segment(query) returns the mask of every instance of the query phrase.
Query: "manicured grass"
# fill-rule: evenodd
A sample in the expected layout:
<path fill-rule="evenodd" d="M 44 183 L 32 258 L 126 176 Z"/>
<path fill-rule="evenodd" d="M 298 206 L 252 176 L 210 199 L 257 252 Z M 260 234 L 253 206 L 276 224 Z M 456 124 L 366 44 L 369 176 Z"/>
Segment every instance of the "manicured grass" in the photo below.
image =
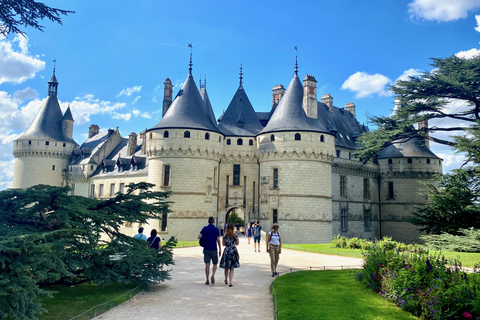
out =
<path fill-rule="evenodd" d="M 326 254 L 343 256 L 352 257 L 363 258 L 361 251 L 361 249 L 354 249 L 332 248 L 330 243 L 324 243 L 322 244 L 282 244 L 282 248 L 311 252 Z M 460 261 L 464 267 L 474 267 L 474 265 L 480 263 L 480 253 L 449 252 L 441 252 L 448 260 L 456 259 Z"/>
<path fill-rule="evenodd" d="M 106 286 L 99 286 L 92 284 L 83 284 L 73 287 L 55 286 L 48 289 L 56 292 L 52 299 L 46 298 L 41 298 L 42 306 L 49 312 L 39 316 L 39 320 L 60 320 L 69 319 L 82 313 L 97 305 L 110 301 L 126 293 L 139 285 L 138 283 L 130 284 L 114 284 Z M 124 302 L 142 290 L 146 289 L 146 285 L 142 285 L 140 288 L 120 298 L 97 309 L 97 315 L 104 312 L 113 307 Z M 94 311 L 92 311 L 77 319 L 91 319 L 94 315 Z"/>
<path fill-rule="evenodd" d="M 331 243 L 324 243 L 322 244 L 282 244 L 283 249 L 284 248 L 302 251 L 334 255 L 345 256 L 350 257 L 363 258 L 362 254 L 360 249 L 351 249 L 335 248 L 331 248 Z"/>
<path fill-rule="evenodd" d="M 196 241 L 178 241 L 176 246 L 177 248 L 186 247 L 190 247 L 199 246 L 199 242 L 198 240 Z"/>
<path fill-rule="evenodd" d="M 277 278 L 273 283 L 277 294 L 278 319 L 285 320 L 313 319 L 320 320 L 350 320 L 389 320 L 418 319 L 418 318 L 385 300 L 376 293 L 372 291 L 356 280 L 350 270 L 328 271 L 303 271 L 291 273 Z"/>

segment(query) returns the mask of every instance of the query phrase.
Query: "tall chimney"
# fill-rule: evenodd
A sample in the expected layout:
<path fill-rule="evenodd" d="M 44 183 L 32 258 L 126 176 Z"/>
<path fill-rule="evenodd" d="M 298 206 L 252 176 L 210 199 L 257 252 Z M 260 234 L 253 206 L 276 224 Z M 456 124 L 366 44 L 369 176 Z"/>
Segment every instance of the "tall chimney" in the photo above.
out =
<path fill-rule="evenodd" d="M 164 116 L 170 106 L 172 102 L 173 89 L 173 85 L 170 79 L 168 77 L 164 83 L 164 93 L 163 108 L 162 117 Z"/>
<path fill-rule="evenodd" d="M 328 106 L 330 112 L 333 112 L 333 97 L 329 94 L 324 94 L 321 99 L 321 102 Z"/>
<path fill-rule="evenodd" d="M 306 115 L 310 118 L 317 119 L 318 115 L 317 116 L 318 110 L 317 102 L 316 87 L 317 81 L 313 75 L 308 75 L 308 73 L 304 79 L 304 88 L 303 105 Z"/>
<path fill-rule="evenodd" d="M 419 131 L 423 129 L 425 129 L 425 131 L 420 133 L 425 137 L 425 145 L 429 148 L 428 130 L 428 120 L 426 119 L 418 122 L 418 129 Z"/>
<path fill-rule="evenodd" d="M 283 85 L 279 84 L 281 85 L 276 85 L 272 90 L 272 106 L 277 105 L 278 105 L 281 99 L 285 93 L 285 89 Z"/>
<path fill-rule="evenodd" d="M 89 133 L 88 138 L 90 138 L 94 136 L 99 133 L 99 126 L 95 124 L 93 124 L 89 126 Z"/>
<path fill-rule="evenodd" d="M 129 155 L 133 154 L 137 146 L 137 134 L 134 132 L 133 132 L 129 134 L 129 138 L 127 146 L 127 155 Z"/>
<path fill-rule="evenodd" d="M 354 103 L 352 102 L 348 103 L 347 103 L 345 107 L 345 110 L 349 112 L 353 115 L 354 118 L 355 116 L 355 109 L 356 107 Z"/>

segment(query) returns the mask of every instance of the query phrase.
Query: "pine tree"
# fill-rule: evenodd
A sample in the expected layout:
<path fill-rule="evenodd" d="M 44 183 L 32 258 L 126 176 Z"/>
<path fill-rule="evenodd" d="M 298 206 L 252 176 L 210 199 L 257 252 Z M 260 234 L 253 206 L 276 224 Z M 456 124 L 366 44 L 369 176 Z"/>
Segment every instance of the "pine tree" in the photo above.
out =
<path fill-rule="evenodd" d="M 34 319 L 42 310 L 37 296 L 49 296 L 48 286 L 54 284 L 72 285 L 87 282 L 106 284 L 121 282 L 126 283 L 135 280 L 153 284 L 169 279 L 169 273 L 163 267 L 174 263 L 171 249 L 177 242 L 173 237 L 158 251 L 147 249 L 146 243 L 120 233 L 120 228 L 125 222 L 142 224 L 146 224 L 148 219 L 161 219 L 163 213 L 169 212 L 168 193 L 150 191 L 152 184 L 140 183 L 130 185 L 126 194 L 119 193 L 113 198 L 104 200 L 68 195 L 68 187 L 55 187 L 40 185 L 23 190 L 13 189 L 0 192 L 0 318 L 10 315 L 20 319 Z"/>

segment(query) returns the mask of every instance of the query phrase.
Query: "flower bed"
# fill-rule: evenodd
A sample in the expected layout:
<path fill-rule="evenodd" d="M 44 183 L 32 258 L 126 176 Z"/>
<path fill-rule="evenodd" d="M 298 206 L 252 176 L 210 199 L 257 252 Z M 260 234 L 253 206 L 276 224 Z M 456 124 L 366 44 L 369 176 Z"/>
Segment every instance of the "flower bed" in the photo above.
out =
<path fill-rule="evenodd" d="M 457 261 L 447 261 L 442 255 L 432 255 L 418 247 L 411 252 L 402 251 L 396 248 L 389 248 L 378 242 L 370 246 L 364 253 L 365 260 L 362 273 L 357 274 L 357 278 L 386 299 L 406 310 L 423 319 L 480 319 L 480 274 L 476 267 L 472 273 L 467 273 L 461 270 L 461 264 Z"/>

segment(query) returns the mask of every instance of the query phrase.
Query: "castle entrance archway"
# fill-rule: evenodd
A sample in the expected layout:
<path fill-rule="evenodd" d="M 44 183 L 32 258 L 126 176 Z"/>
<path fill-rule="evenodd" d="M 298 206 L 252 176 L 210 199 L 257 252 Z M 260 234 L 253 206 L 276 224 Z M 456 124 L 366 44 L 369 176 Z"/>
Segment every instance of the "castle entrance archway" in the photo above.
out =
<path fill-rule="evenodd" d="M 226 212 L 225 219 L 226 222 L 225 225 L 231 222 L 230 220 L 230 216 L 234 214 L 235 214 L 244 221 L 244 223 L 242 224 L 240 224 L 240 231 L 244 232 L 243 231 L 244 227 L 245 219 L 246 219 L 245 212 L 242 207 L 234 207 L 232 208 L 231 208 Z M 234 225 L 235 227 L 235 223 L 234 221 Z"/>

